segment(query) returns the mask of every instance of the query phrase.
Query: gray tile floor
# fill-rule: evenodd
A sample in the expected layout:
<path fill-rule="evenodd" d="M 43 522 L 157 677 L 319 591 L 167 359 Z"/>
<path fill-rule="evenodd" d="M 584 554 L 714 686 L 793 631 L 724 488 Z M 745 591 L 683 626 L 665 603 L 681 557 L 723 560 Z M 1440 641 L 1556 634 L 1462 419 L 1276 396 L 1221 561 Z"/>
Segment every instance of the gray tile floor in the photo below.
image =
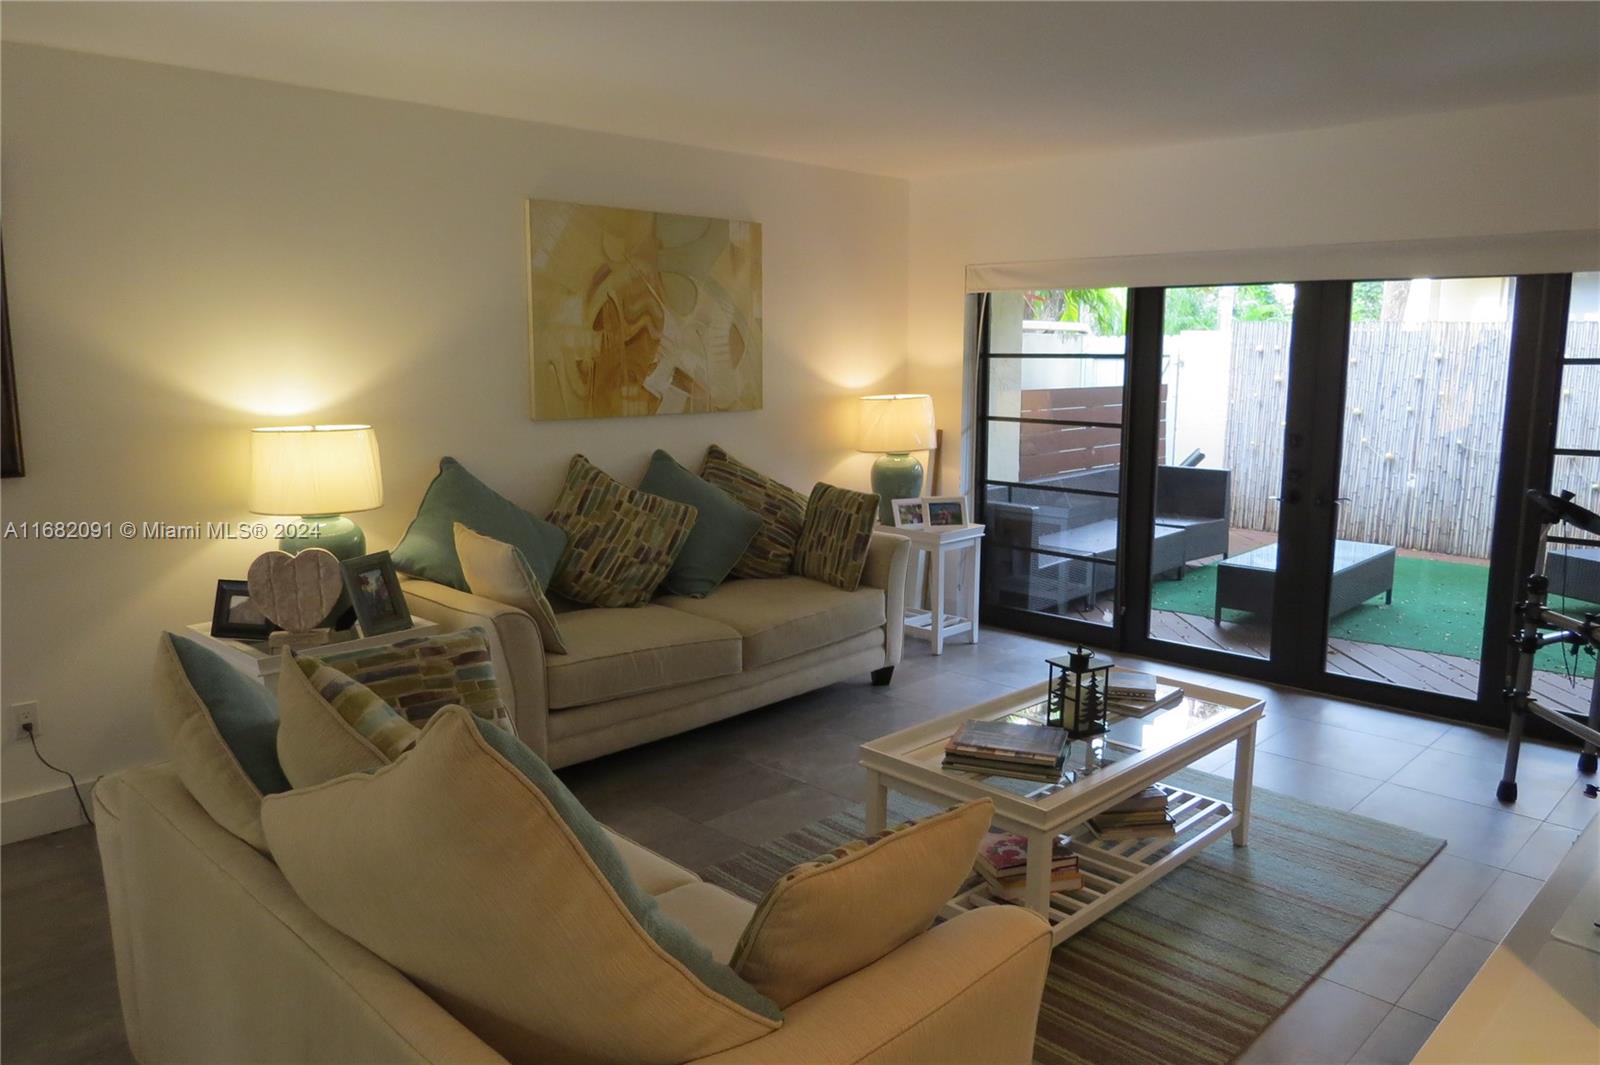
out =
<path fill-rule="evenodd" d="M 1368 930 L 1270 1027 L 1242 1059 L 1251 1062 L 1407 1062 L 1600 805 L 1584 795 L 1572 752 L 1529 744 L 1522 759 L 1520 802 L 1509 809 L 1493 800 L 1503 746 L 1498 737 L 1469 728 L 1174 667 L 1161 667 L 1165 673 L 1254 692 L 1268 699 L 1268 715 L 1258 733 L 1256 784 L 1318 803 L 1395 822 L 1447 839 L 1447 848 Z M 1059 646 L 1013 633 L 987 631 L 978 646 L 952 644 L 939 659 L 912 642 L 890 688 L 871 688 L 863 677 L 681 736 L 561 771 L 564 779 L 601 821 L 692 868 L 702 868 L 859 801 L 864 784 L 854 759 L 859 742 L 1043 679 L 1042 659 Z M 3 848 L 4 936 L 0 946 L 6 1061 L 51 1063 L 125 1061 L 97 862 L 90 833 L 81 829 Z M 1224 752 L 1201 766 L 1226 776 L 1233 764 Z"/>

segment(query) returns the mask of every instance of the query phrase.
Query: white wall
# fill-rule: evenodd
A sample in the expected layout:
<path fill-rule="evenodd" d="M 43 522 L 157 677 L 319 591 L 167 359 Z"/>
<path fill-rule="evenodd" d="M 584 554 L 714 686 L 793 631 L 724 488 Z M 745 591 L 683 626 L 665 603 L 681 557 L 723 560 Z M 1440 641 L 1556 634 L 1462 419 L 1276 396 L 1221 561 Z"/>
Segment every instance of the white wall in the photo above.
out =
<path fill-rule="evenodd" d="M 249 427 L 303 421 L 371 421 L 381 437 L 387 506 L 359 517 L 374 548 L 394 544 L 443 454 L 449 454 L 535 512 L 549 504 L 569 456 L 579 450 L 624 480 L 636 479 L 655 445 L 693 466 L 712 440 L 803 490 L 820 478 L 865 488 L 870 457 L 853 453 L 854 395 L 903 387 L 908 197 L 902 181 L 27 46 L 3 48 L 4 243 L 28 476 L 0 487 L 0 518 L 9 523 L 69 519 L 243 521 Z M 757 220 L 764 224 L 765 410 L 740 414 L 550 423 L 529 420 L 523 199 L 530 196 Z M 146 697 L 157 632 L 208 618 L 216 579 L 240 576 L 260 546 L 223 542 L 47 542 L 13 539 L 0 543 L 0 703 L 39 700 L 42 746 L 82 779 L 161 756 Z M 9 741 L 0 759 L 7 836 L 74 816 L 58 779 Z"/>
<path fill-rule="evenodd" d="M 1583 98 L 1416 117 L 1293 133 L 1070 156 L 1046 162 L 915 180 L 911 184 L 909 388 L 934 394 L 939 422 L 951 440 L 960 421 L 964 266 L 974 264 L 1469 236 L 1593 228 L 1600 223 L 1600 99 Z M 945 484 L 958 484 L 960 455 L 955 447 L 946 449 Z M 1219 282 L 1281 279 L 1217 278 Z"/>

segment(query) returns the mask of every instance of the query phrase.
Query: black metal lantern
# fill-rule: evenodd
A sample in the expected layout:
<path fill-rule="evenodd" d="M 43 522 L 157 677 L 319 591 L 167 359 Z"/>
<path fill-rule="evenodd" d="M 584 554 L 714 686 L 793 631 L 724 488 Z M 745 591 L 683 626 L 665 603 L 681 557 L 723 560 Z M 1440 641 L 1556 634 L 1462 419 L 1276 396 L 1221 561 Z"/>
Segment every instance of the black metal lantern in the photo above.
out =
<path fill-rule="evenodd" d="M 1073 739 L 1080 739 L 1105 733 L 1108 729 L 1106 691 L 1113 662 L 1080 646 L 1067 655 L 1047 660 L 1050 672 L 1046 709 L 1046 724 L 1065 728 Z"/>

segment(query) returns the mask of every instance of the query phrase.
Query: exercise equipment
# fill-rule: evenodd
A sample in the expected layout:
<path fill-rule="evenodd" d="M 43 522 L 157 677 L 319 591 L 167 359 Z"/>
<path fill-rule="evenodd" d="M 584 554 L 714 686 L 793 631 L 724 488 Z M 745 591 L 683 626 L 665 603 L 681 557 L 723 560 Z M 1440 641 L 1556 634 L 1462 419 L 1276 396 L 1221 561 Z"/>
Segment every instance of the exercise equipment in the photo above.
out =
<path fill-rule="evenodd" d="M 1600 613 L 1588 612 L 1581 619 L 1549 608 L 1546 604 L 1548 583 L 1545 573 L 1550 528 L 1563 523 L 1600 537 L 1600 516 L 1576 504 L 1570 491 L 1557 495 L 1533 489 L 1527 495 L 1540 525 L 1534 572 L 1524 580 L 1524 596 L 1515 609 L 1516 627 L 1511 639 L 1518 652 L 1512 683 L 1504 692 L 1510 711 L 1504 772 L 1495 794 L 1501 802 L 1512 803 L 1517 799 L 1516 771 L 1527 716 L 1531 713 L 1584 742 L 1578 761 L 1579 773 L 1594 775 L 1600 750 L 1600 677 L 1592 685 L 1586 721 L 1577 715 L 1545 707 L 1534 698 L 1531 691 L 1535 654 L 1545 646 L 1574 645 L 1577 653 L 1600 654 Z"/>

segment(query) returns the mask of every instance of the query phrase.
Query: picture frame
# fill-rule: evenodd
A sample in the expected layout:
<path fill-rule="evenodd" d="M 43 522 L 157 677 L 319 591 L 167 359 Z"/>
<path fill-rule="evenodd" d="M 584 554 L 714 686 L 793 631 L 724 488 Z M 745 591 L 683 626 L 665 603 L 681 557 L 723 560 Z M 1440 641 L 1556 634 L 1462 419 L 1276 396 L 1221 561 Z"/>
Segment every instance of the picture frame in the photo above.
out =
<path fill-rule="evenodd" d="M 971 523 L 965 495 L 950 497 L 931 497 L 924 500 L 927 525 L 929 529 L 951 528 L 965 526 Z"/>
<path fill-rule="evenodd" d="M 347 594 L 363 636 L 372 636 L 411 628 L 412 619 L 389 551 L 381 551 L 340 562 Z"/>
<path fill-rule="evenodd" d="M 218 579 L 216 588 L 210 632 L 214 638 L 233 639 L 255 642 L 265 642 L 277 627 L 263 615 L 250 599 L 247 580 L 241 579 Z"/>
<path fill-rule="evenodd" d="M 927 516 L 923 498 L 912 498 L 896 499 L 891 501 L 891 512 L 893 516 L 893 527 L 899 529 L 924 529 L 927 524 Z"/>

